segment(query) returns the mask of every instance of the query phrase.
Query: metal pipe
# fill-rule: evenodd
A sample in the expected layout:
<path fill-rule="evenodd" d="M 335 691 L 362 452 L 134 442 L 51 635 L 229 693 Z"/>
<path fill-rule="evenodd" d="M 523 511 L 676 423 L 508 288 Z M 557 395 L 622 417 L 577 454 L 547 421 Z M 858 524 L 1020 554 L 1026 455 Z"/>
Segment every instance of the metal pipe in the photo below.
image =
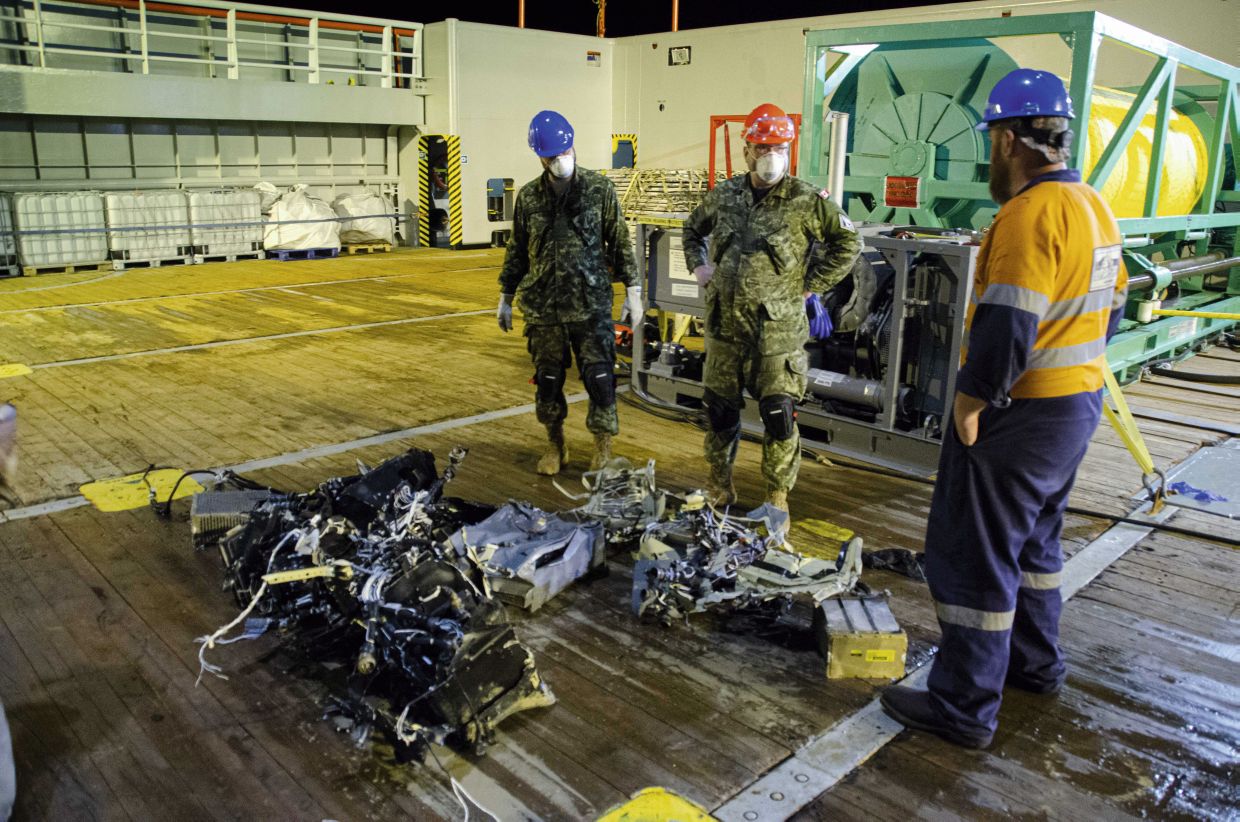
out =
<path fill-rule="evenodd" d="M 884 387 L 883 382 L 861 378 L 822 369 L 810 368 L 807 373 L 807 391 L 813 396 L 821 400 L 833 400 L 871 409 L 881 413 L 884 409 L 883 395 Z M 897 413 L 906 414 L 910 407 L 912 392 L 911 388 L 902 385 L 898 387 L 895 395 Z"/>
<path fill-rule="evenodd" d="M 1177 259 L 1163 263 L 1163 267 L 1170 271 L 1175 272 L 1198 266 L 1223 260 L 1224 256 L 1222 252 L 1216 251 L 1204 255 L 1200 255 Z"/>
<path fill-rule="evenodd" d="M 525 28 L 525 0 L 518 0 L 518 28 Z"/>
<path fill-rule="evenodd" d="M 1172 273 L 1172 281 L 1225 270 L 1240 265 L 1240 257 L 1224 257 L 1221 252 L 1213 252 L 1209 254 L 1186 258 L 1165 263 L 1161 267 Z M 1128 283 L 1129 291 L 1147 290 L 1155 286 L 1157 279 L 1153 273 L 1142 273 L 1131 276 Z"/>
<path fill-rule="evenodd" d="M 678 0 L 672 0 L 672 11 L 671 32 L 678 32 Z"/>
<path fill-rule="evenodd" d="M 831 144 L 828 169 L 828 192 L 831 198 L 838 206 L 843 207 L 849 115 L 845 112 L 831 111 L 828 115 L 831 125 Z"/>
<path fill-rule="evenodd" d="M 1191 317 L 1207 319 L 1215 319 L 1235 321 L 1240 321 L 1240 313 L 1228 313 L 1222 312 L 1200 311 L 1165 309 L 1153 309 L 1150 313 L 1154 316 L 1172 316 Z"/>

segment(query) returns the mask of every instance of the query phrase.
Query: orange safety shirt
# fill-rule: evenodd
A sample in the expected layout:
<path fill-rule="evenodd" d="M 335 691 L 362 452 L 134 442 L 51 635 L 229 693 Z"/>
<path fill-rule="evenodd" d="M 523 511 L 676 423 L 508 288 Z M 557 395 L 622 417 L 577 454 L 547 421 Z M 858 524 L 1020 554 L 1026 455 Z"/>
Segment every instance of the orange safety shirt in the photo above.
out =
<path fill-rule="evenodd" d="M 1067 169 L 1038 176 L 1000 209 L 982 245 L 975 274 L 957 385 L 959 391 L 1002 406 L 1015 399 L 1060 397 L 1101 390 L 1107 340 L 1118 326 L 1126 297 L 1127 275 L 1121 259 L 1122 243 L 1117 223 L 1108 205 L 1094 189 L 1080 180 L 1079 172 Z"/>

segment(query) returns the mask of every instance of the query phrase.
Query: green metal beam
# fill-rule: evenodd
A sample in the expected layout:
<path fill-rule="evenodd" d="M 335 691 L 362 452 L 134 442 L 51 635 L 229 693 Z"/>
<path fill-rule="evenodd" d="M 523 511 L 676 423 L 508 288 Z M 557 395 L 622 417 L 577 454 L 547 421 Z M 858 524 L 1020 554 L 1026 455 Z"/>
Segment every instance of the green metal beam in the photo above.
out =
<path fill-rule="evenodd" d="M 1222 212 L 1221 213 L 1180 215 L 1162 217 L 1122 218 L 1117 220 L 1122 234 L 1130 236 L 1230 226 L 1237 225 L 1237 214 Z"/>
<path fill-rule="evenodd" d="M 1152 143 L 1144 208 L 1144 214 L 1157 216 L 1157 208 L 1161 187 L 1162 167 L 1175 88 L 1176 62 L 1168 61 L 1167 77 L 1159 92 L 1159 101 L 1156 117 L 1155 130 Z"/>
<path fill-rule="evenodd" d="M 818 63 L 826 61 L 826 52 L 822 49 L 807 48 L 803 91 L 801 142 L 799 146 L 800 156 L 798 160 L 803 177 L 818 173 L 822 158 L 825 123 L 824 113 L 825 95 L 821 91 Z M 805 140 L 807 130 L 809 139 Z M 825 76 L 825 64 L 822 70 Z"/>
<path fill-rule="evenodd" d="M 1240 68 L 1200 53 L 1115 18 L 1102 14 L 1096 14 L 1096 31 L 1125 45 L 1150 53 L 1156 57 L 1169 58 L 1211 77 L 1235 80 L 1240 73 Z"/>
<path fill-rule="evenodd" d="M 1137 131 L 1151 103 L 1160 90 L 1166 86 L 1168 78 L 1172 74 L 1175 64 L 1166 57 L 1160 59 L 1149 75 L 1114 135 L 1100 157 L 1097 164 L 1086 181 L 1096 189 L 1101 189 L 1109 178 L 1115 167 Z M 1161 154 L 1161 143 L 1158 150 Z"/>
<path fill-rule="evenodd" d="M 892 24 L 868 27 L 811 31 L 806 36 L 808 46 L 842 46 L 893 42 L 910 43 L 923 43 L 930 46 L 945 39 L 987 38 L 1049 34 L 1059 34 L 1083 29 L 1092 31 L 1095 19 L 1105 17 L 1095 12 L 1077 12 L 1075 13 L 917 23 L 915 36 L 910 38 L 910 26 L 906 24 Z"/>
<path fill-rule="evenodd" d="M 1069 80 L 1069 93 L 1075 104 L 1078 117 L 1077 122 L 1088 123 L 1091 115 L 1093 89 L 1097 63 L 1097 57 L 1102 37 L 1093 31 L 1093 19 L 1091 16 L 1088 27 L 1079 28 L 1072 37 L 1072 53 L 1071 74 Z M 1080 128 L 1078 138 L 1074 143 L 1068 165 L 1075 170 L 1082 171 L 1087 153 L 1089 134 L 1089 128 Z"/>
<path fill-rule="evenodd" d="M 1236 100 L 1236 81 L 1223 81 L 1220 89 L 1218 107 L 1213 128 L 1207 137 L 1209 162 L 1206 181 L 1201 198 L 1194 210 L 1201 215 L 1212 212 L 1222 186 L 1224 171 L 1225 141 L 1234 117 L 1234 108 Z"/>

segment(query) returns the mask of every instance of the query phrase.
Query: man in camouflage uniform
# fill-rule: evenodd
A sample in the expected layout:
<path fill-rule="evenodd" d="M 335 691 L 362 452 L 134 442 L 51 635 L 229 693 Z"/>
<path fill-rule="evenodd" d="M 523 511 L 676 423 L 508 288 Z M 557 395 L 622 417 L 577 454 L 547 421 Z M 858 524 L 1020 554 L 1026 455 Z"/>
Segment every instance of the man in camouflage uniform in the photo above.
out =
<path fill-rule="evenodd" d="M 502 331 L 512 329 L 512 301 L 517 298 L 525 320 L 525 337 L 535 368 L 537 419 L 547 427 L 549 445 L 536 468 L 540 474 L 555 475 L 569 458 L 562 428 L 568 410 L 563 389 L 570 358 L 575 360 L 590 403 L 585 426 L 594 434 L 595 450 L 592 467 L 598 469 L 610 458 L 611 437 L 618 433 L 614 372 L 615 352 L 612 279 L 622 282 L 627 286 L 626 312 L 638 322 L 643 314 L 640 284 L 632 246 L 613 183 L 598 173 L 576 167 L 571 124 L 557 112 L 543 110 L 530 122 L 529 145 L 540 158 L 545 172 L 521 188 L 515 202 L 513 229 L 499 280 L 501 292 L 497 316 Z"/>
<path fill-rule="evenodd" d="M 731 473 L 739 439 L 743 389 L 757 399 L 765 430 L 762 463 L 768 502 L 787 512 L 787 494 L 794 485 L 800 462 L 800 441 L 794 411 L 806 388 L 808 325 L 805 300 L 830 288 L 847 275 L 862 245 L 852 224 L 825 192 L 787 174 L 790 145 L 795 135 L 795 124 L 779 108 L 766 103 L 750 113 L 744 128 L 747 174 L 736 176 L 710 191 L 684 224 L 683 239 L 687 265 L 704 289 L 706 320 L 704 399 L 711 428 L 705 437 L 705 455 L 711 471 L 708 492 L 713 504 L 730 504 L 736 500 Z"/>

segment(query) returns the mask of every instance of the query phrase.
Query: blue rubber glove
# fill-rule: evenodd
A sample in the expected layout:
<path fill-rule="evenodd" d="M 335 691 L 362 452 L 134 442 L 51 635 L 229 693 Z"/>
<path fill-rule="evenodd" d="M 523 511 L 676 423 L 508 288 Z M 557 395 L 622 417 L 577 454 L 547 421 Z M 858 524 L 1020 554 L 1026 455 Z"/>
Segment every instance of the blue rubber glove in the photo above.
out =
<path fill-rule="evenodd" d="M 806 310 L 809 321 L 810 338 L 821 340 L 827 338 L 833 333 L 833 324 L 829 313 L 822 303 L 818 294 L 812 293 L 805 300 Z"/>

